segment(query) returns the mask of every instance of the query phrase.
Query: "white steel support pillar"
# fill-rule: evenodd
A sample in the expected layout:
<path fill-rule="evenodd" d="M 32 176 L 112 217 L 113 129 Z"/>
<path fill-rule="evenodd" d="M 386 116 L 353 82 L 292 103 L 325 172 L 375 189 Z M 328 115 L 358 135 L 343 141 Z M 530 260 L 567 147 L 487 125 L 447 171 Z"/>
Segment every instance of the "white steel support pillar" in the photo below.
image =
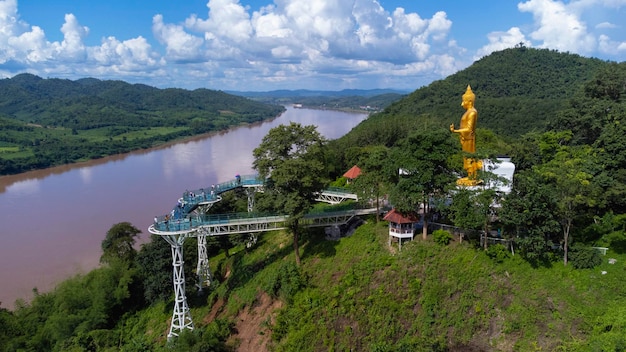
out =
<path fill-rule="evenodd" d="M 254 196 L 257 190 L 256 187 L 248 187 L 247 189 L 246 187 L 246 192 L 248 200 L 248 206 L 247 211 L 250 213 L 254 211 Z M 257 243 L 258 235 L 257 233 L 251 233 L 247 242 L 246 243 L 246 248 L 250 248 L 252 247 Z"/>
<path fill-rule="evenodd" d="M 173 281 L 175 296 L 174 307 L 168 339 L 177 336 L 185 329 L 193 330 L 194 326 L 188 305 L 185 293 L 185 282 L 183 252 L 183 243 L 187 235 L 185 234 L 179 234 L 175 235 L 169 235 L 161 236 L 171 245 L 173 272 Z"/>
<path fill-rule="evenodd" d="M 201 292 L 204 286 L 210 286 L 212 278 L 210 270 L 206 245 L 206 235 L 200 230 L 197 237 L 198 241 L 198 259 L 196 271 L 198 278 L 198 282 L 197 287 Z M 199 205 L 197 212 L 198 215 L 206 215 L 211 207 L 217 202 L 222 199 L 220 195 L 215 195 L 214 188 L 211 192 L 211 197 L 212 201 L 208 203 Z"/>
<path fill-rule="evenodd" d="M 251 213 L 254 209 L 254 196 L 256 189 L 253 187 L 247 187 L 246 190 L 247 197 L 248 203 L 247 211 Z"/>
<path fill-rule="evenodd" d="M 198 287 L 201 292 L 204 286 L 210 286 L 212 279 L 206 245 L 206 234 L 198 234 L 197 241 L 198 239 L 198 260 L 196 272 L 198 276 Z"/>

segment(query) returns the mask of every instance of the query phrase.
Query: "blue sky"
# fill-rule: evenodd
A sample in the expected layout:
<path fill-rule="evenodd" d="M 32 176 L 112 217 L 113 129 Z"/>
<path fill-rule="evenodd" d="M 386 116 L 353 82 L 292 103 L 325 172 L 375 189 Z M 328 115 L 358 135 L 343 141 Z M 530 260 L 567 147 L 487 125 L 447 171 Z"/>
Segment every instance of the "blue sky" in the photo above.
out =
<path fill-rule="evenodd" d="M 116 79 L 159 87 L 202 88 L 228 90 L 321 89 L 325 90 L 389 88 L 413 90 L 465 68 L 485 55 L 522 43 L 529 47 L 546 48 L 619 62 L 626 61 L 626 0 L 527 0 L 523 1 L 489 0 L 482 1 L 372 0 L 111 0 L 104 1 L 82 0 L 0 0 L 0 78 L 8 78 L 25 71 L 43 77 Z"/>

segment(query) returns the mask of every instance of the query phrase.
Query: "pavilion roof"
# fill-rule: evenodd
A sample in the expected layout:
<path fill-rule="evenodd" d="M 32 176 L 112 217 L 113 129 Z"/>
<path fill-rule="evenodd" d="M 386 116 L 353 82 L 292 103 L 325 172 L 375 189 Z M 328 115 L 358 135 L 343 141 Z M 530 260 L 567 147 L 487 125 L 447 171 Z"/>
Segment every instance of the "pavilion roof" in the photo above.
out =
<path fill-rule="evenodd" d="M 343 174 L 343 177 L 345 177 L 349 179 L 354 179 L 358 177 L 361 173 L 361 169 L 356 165 L 353 166 L 353 167 Z"/>
<path fill-rule="evenodd" d="M 394 208 L 386 214 L 383 220 L 391 222 L 400 224 L 413 223 L 417 223 L 420 221 L 418 216 L 415 212 L 403 213 L 400 212 Z"/>

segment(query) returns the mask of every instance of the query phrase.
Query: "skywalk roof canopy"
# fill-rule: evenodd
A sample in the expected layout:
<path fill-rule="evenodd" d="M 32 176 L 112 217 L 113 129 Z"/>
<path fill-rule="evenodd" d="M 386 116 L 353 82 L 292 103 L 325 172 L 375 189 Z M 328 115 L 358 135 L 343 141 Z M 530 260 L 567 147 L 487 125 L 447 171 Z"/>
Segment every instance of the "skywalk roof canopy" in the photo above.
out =
<path fill-rule="evenodd" d="M 361 169 L 356 165 L 353 166 L 353 167 L 343 174 L 343 177 L 350 179 L 354 179 L 358 177 L 361 173 Z"/>
<path fill-rule="evenodd" d="M 415 212 L 406 213 L 406 214 L 401 213 L 394 208 L 386 214 L 383 220 L 399 224 L 417 223 L 420 221 L 419 218 Z"/>

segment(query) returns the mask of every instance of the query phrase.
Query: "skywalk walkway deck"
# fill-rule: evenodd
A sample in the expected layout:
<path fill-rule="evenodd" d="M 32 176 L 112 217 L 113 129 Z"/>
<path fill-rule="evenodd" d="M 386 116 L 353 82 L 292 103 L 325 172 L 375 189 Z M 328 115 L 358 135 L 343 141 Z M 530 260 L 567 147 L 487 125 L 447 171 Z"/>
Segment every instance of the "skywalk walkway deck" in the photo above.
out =
<path fill-rule="evenodd" d="M 190 191 L 185 191 L 175 207 L 167 214 L 155 217 L 154 223 L 150 228 L 160 233 L 149 231 L 162 236 L 167 232 L 188 232 L 197 227 L 208 225 L 206 222 L 217 221 L 216 219 L 206 219 L 193 213 L 200 207 L 205 213 L 211 205 L 221 200 L 221 194 L 239 188 L 245 188 L 251 190 L 251 192 L 262 191 L 264 183 L 257 175 L 243 175 L 222 183 L 212 185 L 208 187 Z M 358 196 L 345 188 L 335 187 L 330 187 L 319 193 L 316 199 L 318 201 L 333 204 L 338 204 L 346 200 L 358 200 Z M 249 192 L 249 210 L 251 210 L 253 201 Z M 221 218 L 231 216 L 230 214 L 221 214 Z"/>
<path fill-rule="evenodd" d="M 201 215 L 182 219 L 160 222 L 154 224 L 149 228 L 149 232 L 161 236 L 165 235 L 186 234 L 190 237 L 194 237 L 198 235 L 222 235 L 248 233 L 284 229 L 286 228 L 285 224 L 288 217 L 287 215 L 252 213 L 233 213 L 231 214 Z M 301 224 L 308 227 L 340 225 L 347 223 L 352 217 L 362 215 L 371 214 L 376 212 L 376 208 L 359 209 L 355 208 L 336 211 L 317 212 L 309 213 L 302 219 Z"/>

